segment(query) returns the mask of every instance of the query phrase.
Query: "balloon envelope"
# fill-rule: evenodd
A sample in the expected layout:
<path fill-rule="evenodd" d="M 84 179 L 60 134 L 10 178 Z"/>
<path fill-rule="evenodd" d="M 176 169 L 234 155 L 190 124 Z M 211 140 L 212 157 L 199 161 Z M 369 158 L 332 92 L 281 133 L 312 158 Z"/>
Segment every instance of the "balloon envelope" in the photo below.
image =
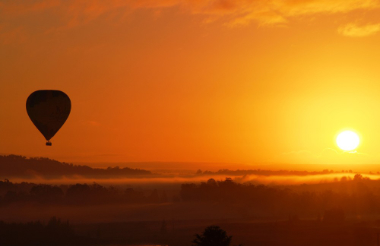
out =
<path fill-rule="evenodd" d="M 27 112 L 30 118 L 33 123 L 42 134 L 48 142 L 54 135 L 55 135 L 65 122 L 70 114 L 71 108 L 71 102 L 68 96 L 64 92 L 56 90 L 41 90 L 33 92 L 27 99 L 26 106 Z M 52 145 L 49 141 L 46 145 Z"/>

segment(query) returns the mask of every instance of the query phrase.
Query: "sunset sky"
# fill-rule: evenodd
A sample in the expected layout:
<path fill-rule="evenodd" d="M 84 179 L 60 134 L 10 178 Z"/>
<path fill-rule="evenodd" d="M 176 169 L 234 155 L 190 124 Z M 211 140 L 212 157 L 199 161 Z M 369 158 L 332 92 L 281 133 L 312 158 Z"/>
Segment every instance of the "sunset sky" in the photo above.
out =
<path fill-rule="evenodd" d="M 340 165 L 380 164 L 380 0 L 98 0 L 94 1 L 76 0 L 0 0 L 0 154 L 16 154 L 28 156 L 42 156 L 68 162 L 133 162 L 156 161 L 161 162 L 268 163 L 277 168 L 287 169 L 286 164 L 332 164 L 331 170 Z M 42 89 L 62 90 L 71 98 L 72 110 L 66 123 L 52 140 L 53 147 L 45 147 L 45 140 L 29 119 L 25 106 L 27 97 L 33 92 Z M 361 142 L 356 153 L 343 153 L 334 141 L 338 133 L 349 128 L 359 134 Z"/>

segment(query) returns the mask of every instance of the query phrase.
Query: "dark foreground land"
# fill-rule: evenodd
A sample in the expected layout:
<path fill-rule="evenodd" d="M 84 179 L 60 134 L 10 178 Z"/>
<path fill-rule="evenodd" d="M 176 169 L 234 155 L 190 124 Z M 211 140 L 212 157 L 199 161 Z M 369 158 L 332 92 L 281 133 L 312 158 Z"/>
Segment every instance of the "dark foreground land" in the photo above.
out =
<path fill-rule="evenodd" d="M 231 245 L 241 244 L 247 246 L 252 245 L 272 246 L 276 245 L 295 246 L 307 245 L 324 246 L 328 245 L 341 246 L 362 246 L 379 245 L 380 221 L 361 221 L 353 220 L 340 223 L 327 223 L 322 221 L 310 220 L 266 221 L 218 221 L 214 220 L 192 221 L 152 221 L 105 223 L 77 224 L 71 225 L 54 218 L 44 225 L 39 222 L 20 224 L 14 224 L 0 223 L 1 245 L 79 245 L 157 245 L 180 246 L 191 245 L 194 235 L 201 232 L 209 225 L 217 225 L 233 236 Z"/>
<path fill-rule="evenodd" d="M 126 245 L 138 245 L 143 244 L 179 246 L 191 245 L 194 235 L 203 231 L 207 226 L 216 224 L 226 231 L 228 234 L 233 236 L 231 245 L 235 245 L 242 244 L 246 246 L 277 246 L 282 245 L 303 246 L 307 245 L 318 246 L 334 245 L 335 246 L 356 246 L 377 245 L 377 236 L 380 231 L 380 222 L 367 222 L 349 221 L 337 224 L 328 224 L 317 221 L 288 221 L 266 222 L 201 221 L 173 221 L 166 223 L 166 230 L 163 229 L 162 222 L 148 222 L 110 223 L 86 225 L 77 225 L 76 229 L 82 233 L 93 231 L 99 233 L 96 235 L 104 241 Z"/>

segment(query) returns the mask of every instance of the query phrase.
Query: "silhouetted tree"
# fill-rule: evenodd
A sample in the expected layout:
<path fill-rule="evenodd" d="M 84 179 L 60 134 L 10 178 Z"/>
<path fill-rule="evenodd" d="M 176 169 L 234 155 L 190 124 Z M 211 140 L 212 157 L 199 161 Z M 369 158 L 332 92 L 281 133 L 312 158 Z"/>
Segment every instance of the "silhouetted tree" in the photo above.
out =
<path fill-rule="evenodd" d="M 205 230 L 201 235 L 197 234 L 195 235 L 196 237 L 197 238 L 192 241 L 192 246 L 229 246 L 231 242 L 232 236 L 227 236 L 226 232 L 219 227 L 217 226 L 210 226 L 205 229 Z"/>
<path fill-rule="evenodd" d="M 360 181 L 364 178 L 363 177 L 361 174 L 357 173 L 356 175 L 355 173 L 354 180 L 355 181 Z"/>
<path fill-rule="evenodd" d="M 215 180 L 215 179 L 212 178 L 208 180 L 207 183 L 208 186 L 215 187 L 217 186 L 217 184 Z"/>

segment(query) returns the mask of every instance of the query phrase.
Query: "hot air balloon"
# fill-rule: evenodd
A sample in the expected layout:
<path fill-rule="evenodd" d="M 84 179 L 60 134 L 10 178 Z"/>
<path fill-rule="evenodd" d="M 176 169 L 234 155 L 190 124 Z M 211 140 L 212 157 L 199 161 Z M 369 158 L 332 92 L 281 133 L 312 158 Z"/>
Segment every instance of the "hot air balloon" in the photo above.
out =
<path fill-rule="evenodd" d="M 26 103 L 26 107 L 29 117 L 38 130 L 40 131 L 47 141 L 45 145 L 50 146 L 53 144 L 49 141 L 58 131 L 63 125 L 67 119 L 70 113 L 71 109 L 71 103 L 70 99 L 64 92 L 56 90 L 39 90 L 32 93 L 28 98 Z"/>

